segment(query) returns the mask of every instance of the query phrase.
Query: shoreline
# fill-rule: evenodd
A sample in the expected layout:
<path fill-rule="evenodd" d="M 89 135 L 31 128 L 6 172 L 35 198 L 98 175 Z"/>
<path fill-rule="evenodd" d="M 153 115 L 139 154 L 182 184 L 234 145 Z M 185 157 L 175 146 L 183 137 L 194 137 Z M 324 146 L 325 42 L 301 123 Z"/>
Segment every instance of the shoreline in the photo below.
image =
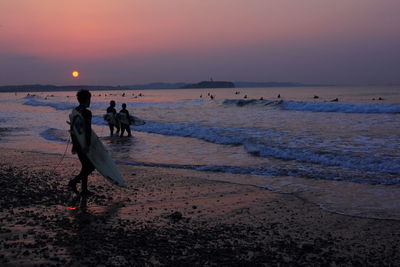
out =
<path fill-rule="evenodd" d="M 154 163 L 134 163 L 122 161 L 115 161 L 120 168 L 133 168 L 138 167 L 160 169 L 169 169 L 176 173 L 202 179 L 206 179 L 217 182 L 225 182 L 240 186 L 253 186 L 262 190 L 267 190 L 277 194 L 290 195 L 330 213 L 357 218 L 400 221 L 400 205 L 390 204 L 399 202 L 400 187 L 389 187 L 385 184 L 379 184 L 359 183 L 351 181 L 320 180 L 306 179 L 299 177 L 276 176 L 271 179 L 266 179 L 262 176 L 249 174 L 241 174 L 206 171 L 200 171 L 195 168 L 177 166 L 173 166 Z M 61 155 L 59 152 L 43 152 L 32 150 L 28 150 L 8 148 L 2 148 L 12 152 L 31 153 L 54 157 L 56 161 L 53 171 L 63 164 L 63 159 L 75 160 L 76 156 L 71 154 L 67 148 Z M 297 184 L 301 185 L 305 185 L 313 189 L 304 191 L 293 185 Z M 336 204 L 330 206 L 328 201 L 332 201 Z M 379 207 L 377 210 L 370 207 Z M 367 202 L 369 206 L 365 206 Z"/>
<path fill-rule="evenodd" d="M 79 170 L 79 163 L 76 158 L 65 157 L 55 173 L 50 173 L 60 160 L 59 156 L 2 149 L 0 158 L 1 192 L 0 248 L 0 263 L 11 266 L 24 265 L 109 265 L 113 266 L 136 265 L 219 265 L 223 266 L 256 265 L 366 265 L 370 266 L 399 265 L 400 221 L 352 217 L 328 212 L 309 202 L 302 201 L 298 196 L 277 193 L 251 185 L 242 185 L 207 179 L 218 174 L 166 168 L 118 165 L 129 186 L 125 190 L 111 185 L 96 172 L 89 177 L 89 188 L 97 194 L 86 201 L 74 199 L 67 190 L 66 184 Z"/>

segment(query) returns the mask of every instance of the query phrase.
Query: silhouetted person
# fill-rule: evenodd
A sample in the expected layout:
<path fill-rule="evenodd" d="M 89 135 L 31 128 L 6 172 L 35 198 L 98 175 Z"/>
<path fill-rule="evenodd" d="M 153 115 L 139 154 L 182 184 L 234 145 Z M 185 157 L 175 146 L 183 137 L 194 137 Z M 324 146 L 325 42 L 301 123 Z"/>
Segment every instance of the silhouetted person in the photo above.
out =
<path fill-rule="evenodd" d="M 116 134 L 118 134 L 120 130 L 119 121 L 117 117 L 117 112 L 115 108 L 116 102 L 113 100 L 110 101 L 110 105 L 107 109 L 107 115 L 112 117 L 110 119 L 109 117 L 108 123 L 110 130 L 110 135 L 113 136 L 114 129 L 114 125 L 116 129 Z"/>
<path fill-rule="evenodd" d="M 92 132 L 91 125 L 92 114 L 90 110 L 86 109 L 90 106 L 91 97 L 91 93 L 87 90 L 80 90 L 77 94 L 77 98 L 80 105 L 74 109 L 81 115 L 83 119 L 83 123 L 82 128 L 85 133 L 85 140 L 86 144 L 83 148 L 79 143 L 76 136 L 73 133 L 72 128 L 74 124 L 77 120 L 78 115 L 71 119 L 71 138 L 73 147 L 72 148 L 72 153 L 77 154 L 82 166 L 79 174 L 73 179 L 68 183 L 70 189 L 77 194 L 79 193 L 76 187 L 77 183 L 81 182 L 81 196 L 88 196 L 93 194 L 92 192 L 88 191 L 87 187 L 88 175 L 92 173 L 95 168 L 91 161 L 88 158 L 86 154 L 88 153 L 91 142 L 91 136 Z"/>
<path fill-rule="evenodd" d="M 281 98 L 281 96 L 282 95 L 278 94 L 277 98 Z"/>
<path fill-rule="evenodd" d="M 122 105 L 122 109 L 119 113 L 120 120 L 121 126 L 121 132 L 120 137 L 122 137 L 125 131 L 126 130 L 128 134 L 128 137 L 132 136 L 131 133 L 130 124 L 132 123 L 129 112 L 128 111 L 126 108 L 126 104 L 124 102 Z"/>

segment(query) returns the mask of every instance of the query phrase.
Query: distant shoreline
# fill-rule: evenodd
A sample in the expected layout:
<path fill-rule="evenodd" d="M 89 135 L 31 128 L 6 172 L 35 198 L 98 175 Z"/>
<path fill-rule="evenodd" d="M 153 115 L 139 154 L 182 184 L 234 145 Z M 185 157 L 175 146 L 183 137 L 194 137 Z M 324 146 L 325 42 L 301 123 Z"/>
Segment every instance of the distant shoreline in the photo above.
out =
<path fill-rule="evenodd" d="M 104 91 L 105 90 L 152 90 L 175 89 L 204 89 L 235 88 L 240 88 L 285 87 L 298 87 L 335 86 L 337 85 L 321 84 L 307 84 L 287 82 L 241 82 L 207 81 L 196 83 L 153 83 L 134 85 L 115 86 L 93 85 L 44 85 L 40 84 L 24 85 L 10 85 L 0 86 L 0 92 L 43 92 L 66 91 L 75 91 L 79 89 L 96 90 Z"/>

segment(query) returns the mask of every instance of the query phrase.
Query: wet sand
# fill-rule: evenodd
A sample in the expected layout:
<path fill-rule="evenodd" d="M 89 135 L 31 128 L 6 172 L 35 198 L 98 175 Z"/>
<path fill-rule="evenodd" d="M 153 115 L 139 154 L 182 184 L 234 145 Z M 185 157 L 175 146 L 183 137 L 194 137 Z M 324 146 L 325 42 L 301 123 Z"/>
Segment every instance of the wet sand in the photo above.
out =
<path fill-rule="evenodd" d="M 0 266 L 13 266 L 51 265 L 58 266 L 151 266 L 156 265 L 179 266 L 276 266 L 347 266 L 351 265 L 374 266 L 400 266 L 400 221 L 361 218 L 339 215 L 322 210 L 315 205 L 290 194 L 278 194 L 258 187 L 215 181 L 219 173 L 206 173 L 184 170 L 119 165 L 120 169 L 129 184 L 128 188 L 122 189 L 111 185 L 96 172 L 89 177 L 89 189 L 97 194 L 87 199 L 77 199 L 66 189 L 66 184 L 79 170 L 78 159 L 66 157 L 58 167 L 62 156 L 7 150 L 2 150 L 0 158 L 0 249 Z"/>

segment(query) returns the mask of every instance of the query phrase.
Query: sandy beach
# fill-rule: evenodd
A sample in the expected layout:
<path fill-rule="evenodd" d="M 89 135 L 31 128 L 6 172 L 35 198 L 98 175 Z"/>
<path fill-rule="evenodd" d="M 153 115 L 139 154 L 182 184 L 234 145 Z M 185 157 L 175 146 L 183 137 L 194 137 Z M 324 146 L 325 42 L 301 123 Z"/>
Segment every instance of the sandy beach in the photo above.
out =
<path fill-rule="evenodd" d="M 174 266 L 320 266 L 396 266 L 400 264 L 400 222 L 393 220 L 381 220 L 344 216 L 328 212 L 291 194 L 279 194 L 257 187 L 217 181 L 218 173 L 205 173 L 189 170 L 118 165 L 129 186 L 122 189 L 110 184 L 96 172 L 89 177 L 89 189 L 97 194 L 87 199 L 77 199 L 67 191 L 66 184 L 78 172 L 79 164 L 77 158 L 65 157 L 59 165 L 62 156 L 10 150 L 2 150 L 0 160 L 1 185 L 0 254 L 0 265 L 5 266 L 155 266 L 159 265 Z"/>

